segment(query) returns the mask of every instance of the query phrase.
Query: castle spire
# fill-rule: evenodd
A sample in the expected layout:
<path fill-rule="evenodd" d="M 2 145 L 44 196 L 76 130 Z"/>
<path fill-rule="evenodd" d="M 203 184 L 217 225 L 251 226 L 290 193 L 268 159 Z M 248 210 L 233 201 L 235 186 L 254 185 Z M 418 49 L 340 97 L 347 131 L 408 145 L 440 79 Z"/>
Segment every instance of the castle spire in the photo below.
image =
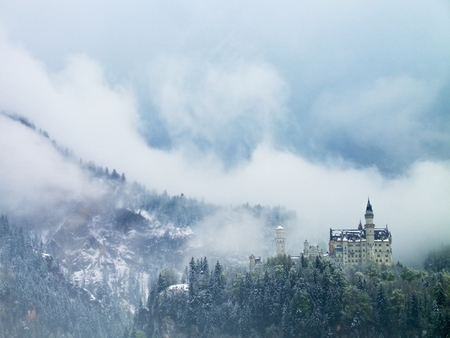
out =
<path fill-rule="evenodd" d="M 366 214 L 373 214 L 373 211 L 372 206 L 370 202 L 370 201 L 369 197 L 368 200 L 366 210 Z"/>
<path fill-rule="evenodd" d="M 373 227 L 373 221 L 374 215 L 372 206 L 370 202 L 370 199 L 368 199 L 365 215 L 366 222 L 366 226 L 367 224 L 371 224 Z"/>

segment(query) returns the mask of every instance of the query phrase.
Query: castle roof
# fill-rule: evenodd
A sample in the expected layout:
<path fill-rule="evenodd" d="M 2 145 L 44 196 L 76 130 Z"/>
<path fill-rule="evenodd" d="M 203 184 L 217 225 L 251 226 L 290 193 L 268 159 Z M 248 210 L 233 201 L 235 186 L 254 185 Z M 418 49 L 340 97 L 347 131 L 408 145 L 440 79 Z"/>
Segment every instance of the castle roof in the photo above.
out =
<path fill-rule="evenodd" d="M 363 230 L 362 224 L 360 219 L 360 221 L 358 226 L 358 230 Z"/>
<path fill-rule="evenodd" d="M 363 229 L 359 230 L 359 229 L 330 229 L 330 241 L 365 241 L 366 237 L 366 231 Z M 387 228 L 375 228 L 374 231 L 374 240 L 384 240 L 388 239 L 391 234 Z"/>

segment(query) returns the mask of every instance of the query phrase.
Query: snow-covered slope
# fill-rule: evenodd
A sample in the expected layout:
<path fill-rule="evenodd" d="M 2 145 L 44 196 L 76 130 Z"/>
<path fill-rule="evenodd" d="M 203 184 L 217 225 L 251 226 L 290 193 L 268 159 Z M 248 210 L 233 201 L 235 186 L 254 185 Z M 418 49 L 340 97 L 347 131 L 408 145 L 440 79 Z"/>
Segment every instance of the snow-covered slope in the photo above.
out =
<path fill-rule="evenodd" d="M 30 162 L 18 164 L 36 168 L 31 176 L 5 185 L 12 194 L 0 198 L 0 212 L 6 213 L 20 225 L 42 241 L 45 252 L 51 255 L 63 271 L 67 279 L 87 290 L 101 303 L 114 302 L 121 304 L 125 310 L 131 310 L 147 297 L 150 282 L 163 267 L 182 272 L 191 256 L 228 257 L 233 261 L 247 265 L 248 254 L 270 253 L 273 248 L 273 229 L 295 219 L 295 215 L 283 209 L 258 206 L 221 207 L 201 202 L 183 195 L 175 196 L 148 190 L 137 183 L 127 182 L 124 174 L 82 161 L 65 148 L 58 145 L 46 132 L 38 131 L 34 125 L 25 118 L 11 114 L 12 127 L 18 128 L 22 136 L 20 140 L 28 144 L 29 154 L 21 154 L 21 160 Z M 39 157 L 43 151 L 51 156 Z M 39 166 L 45 169 L 38 172 Z"/>

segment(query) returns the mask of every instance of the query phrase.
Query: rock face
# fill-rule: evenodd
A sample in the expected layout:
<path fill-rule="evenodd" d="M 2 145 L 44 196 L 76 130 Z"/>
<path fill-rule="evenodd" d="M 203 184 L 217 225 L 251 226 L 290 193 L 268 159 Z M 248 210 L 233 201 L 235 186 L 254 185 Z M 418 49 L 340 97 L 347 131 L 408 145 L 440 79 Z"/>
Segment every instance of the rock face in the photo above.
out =
<path fill-rule="evenodd" d="M 59 224 L 48 224 L 40 229 L 47 252 L 57 258 L 64 272 L 72 282 L 87 289 L 101 300 L 106 292 L 120 300 L 121 304 L 130 310 L 148 295 L 149 282 L 165 264 L 182 261 L 183 247 L 193 232 L 190 226 L 183 224 L 175 224 L 169 219 L 162 222 L 158 210 L 146 210 L 133 205 L 133 201 L 126 198 L 133 186 L 117 185 L 109 183 L 116 194 L 111 199 L 102 201 L 104 207 L 84 205 L 73 206 L 64 213 L 64 217 Z M 146 199 L 159 200 L 161 196 L 138 191 L 134 193 L 147 194 Z M 120 198 L 123 206 L 114 208 Z"/>

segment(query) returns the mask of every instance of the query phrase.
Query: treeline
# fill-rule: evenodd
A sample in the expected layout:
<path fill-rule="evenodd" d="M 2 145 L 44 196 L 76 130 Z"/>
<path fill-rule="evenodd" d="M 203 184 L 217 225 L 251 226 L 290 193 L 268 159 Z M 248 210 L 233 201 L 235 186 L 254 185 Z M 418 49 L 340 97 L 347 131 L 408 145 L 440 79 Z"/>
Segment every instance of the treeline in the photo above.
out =
<path fill-rule="evenodd" d="M 107 166 L 104 170 L 102 166 L 96 166 L 94 162 L 91 161 L 84 165 L 82 159 L 80 159 L 80 166 L 83 168 L 87 169 L 93 177 L 99 178 L 103 178 L 124 182 L 126 182 L 126 178 L 124 173 L 123 172 L 120 176 L 119 174 L 116 170 L 114 168 L 110 174 L 109 170 Z"/>
<path fill-rule="evenodd" d="M 159 221 L 163 223 L 171 223 L 177 226 L 182 227 L 192 226 L 214 212 L 218 210 L 218 207 L 202 202 L 200 202 L 194 198 L 186 198 L 183 193 L 179 195 L 169 196 L 165 190 L 162 194 L 147 192 L 143 197 L 142 209 L 156 216 Z"/>
<path fill-rule="evenodd" d="M 450 245 L 446 245 L 439 248 L 435 249 L 428 254 L 425 260 L 424 265 L 425 270 L 432 272 L 436 272 L 445 271 L 450 272 Z"/>
<path fill-rule="evenodd" d="M 411 269 L 400 264 L 391 267 L 375 265 L 341 270 L 323 258 L 310 260 L 304 259 L 297 265 L 292 265 L 288 256 L 279 256 L 272 259 L 259 269 L 246 273 L 237 273 L 230 270 L 225 271 L 219 262 L 210 270 L 206 257 L 196 261 L 192 259 L 187 270 L 187 285 L 174 289 L 169 288 L 162 273 L 155 283 L 145 305 L 141 304 L 135 316 L 133 324 L 125 333 L 124 337 L 253 337 L 430 337 L 448 337 L 450 333 L 450 276 L 449 272 L 431 273 Z"/>
<path fill-rule="evenodd" d="M 124 325 L 118 304 L 103 304 L 98 301 L 87 291 L 68 282 L 63 275 L 57 262 L 49 255 L 44 253 L 42 244 L 37 240 L 29 237 L 19 228 L 10 223 L 5 215 L 0 215 L 0 337 L 54 337 L 116 337 L 122 334 Z"/>

